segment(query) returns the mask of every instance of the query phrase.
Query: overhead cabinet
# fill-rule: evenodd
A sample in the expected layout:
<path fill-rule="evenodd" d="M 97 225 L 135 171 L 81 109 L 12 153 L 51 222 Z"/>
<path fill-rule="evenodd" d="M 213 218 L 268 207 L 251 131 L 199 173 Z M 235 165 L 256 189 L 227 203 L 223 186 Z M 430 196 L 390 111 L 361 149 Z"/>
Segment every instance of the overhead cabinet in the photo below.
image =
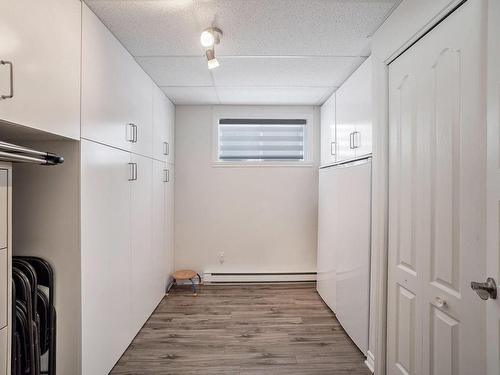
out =
<path fill-rule="evenodd" d="M 172 162 L 174 162 L 174 132 L 175 112 L 175 108 L 158 86 L 154 85 L 153 90 L 153 157 L 158 160 Z"/>
<path fill-rule="evenodd" d="M 1 0 L 0 5 L 0 20 L 2 39 L 0 46 L 0 120 L 33 128 L 74 139 L 80 139 L 80 84 L 81 38 L 81 2 L 77 0 L 44 0 Z"/>
<path fill-rule="evenodd" d="M 321 164 L 326 165 L 352 159 L 371 154 L 372 150 L 372 66 L 371 58 L 368 58 L 321 107 Z"/>
<path fill-rule="evenodd" d="M 82 124 L 82 138 L 91 140 L 150 157 L 153 155 L 153 126 L 152 122 L 153 90 L 154 84 L 129 53 L 109 31 L 87 6 L 83 4 L 82 13 Z"/>

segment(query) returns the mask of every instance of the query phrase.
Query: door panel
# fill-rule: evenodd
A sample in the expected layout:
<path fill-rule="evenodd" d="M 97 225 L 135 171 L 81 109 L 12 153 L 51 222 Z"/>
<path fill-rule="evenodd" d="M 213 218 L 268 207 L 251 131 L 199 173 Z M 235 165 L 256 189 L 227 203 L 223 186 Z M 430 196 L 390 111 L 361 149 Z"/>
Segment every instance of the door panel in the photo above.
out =
<path fill-rule="evenodd" d="M 153 271 L 153 275 L 151 288 L 154 290 L 154 298 L 157 303 L 161 300 L 165 293 L 169 271 L 168 264 L 169 261 L 168 256 L 166 240 L 166 235 L 167 227 L 165 211 L 166 187 L 166 164 L 155 160 L 153 163 L 152 188 L 152 256 L 150 260 L 151 268 Z"/>
<path fill-rule="evenodd" d="M 397 314 L 396 318 L 397 324 L 397 331 L 396 335 L 398 343 L 398 349 L 396 359 L 396 373 L 403 374 L 415 374 L 415 353 L 414 349 L 415 341 L 415 326 L 416 312 L 415 295 L 411 292 L 403 287 L 399 286 L 397 294 Z"/>
<path fill-rule="evenodd" d="M 485 372 L 485 305 L 470 288 L 470 281 L 485 279 L 485 233 L 484 226 L 486 181 L 485 168 L 486 135 L 485 130 L 483 85 L 480 78 L 484 59 L 482 18 L 484 2 L 471 0 L 463 5 L 416 44 L 390 65 L 390 116 L 389 273 L 388 338 L 388 373 L 439 374 L 480 374 Z M 401 288 L 408 288 L 405 296 L 414 295 L 415 338 L 410 355 L 414 362 L 413 367 L 399 361 L 400 353 L 406 353 L 408 343 L 402 343 L 398 330 L 407 326 L 407 318 L 400 322 Z"/>
<path fill-rule="evenodd" d="M 13 62 L 13 98 L 0 100 L 0 119 L 10 122 L 75 139 L 80 139 L 80 95 L 81 27 L 81 3 L 77 1 L 48 0 L 44 1 L 32 0 L 1 0 L 0 5 L 0 34 L 2 38 L 0 45 L 0 59 Z M 0 65 L 0 95 L 8 95 L 10 88 L 10 73 L 7 65 Z"/>
<path fill-rule="evenodd" d="M 110 371 L 129 344 L 133 336 L 131 328 L 131 292 L 130 215 L 130 192 L 129 171 L 130 153 L 85 140 L 81 140 L 81 238 L 82 326 L 82 375 L 106 374 Z"/>
<path fill-rule="evenodd" d="M 81 125 L 82 137 L 125 150 L 129 150 L 147 156 L 152 156 L 152 117 L 153 83 L 127 51 L 88 7 L 83 3 L 82 26 L 82 72 Z M 131 124 L 136 125 L 137 141 L 132 143 L 133 134 Z"/>
<path fill-rule="evenodd" d="M 156 290 L 152 287 L 155 279 L 154 270 L 151 261 L 153 257 L 152 240 L 152 178 L 153 160 L 139 155 L 131 154 L 131 162 L 135 164 L 137 173 L 136 179 L 131 182 L 131 249 L 132 268 L 131 270 L 132 284 L 132 329 L 134 334 L 138 332 L 152 312 L 157 302 Z"/>

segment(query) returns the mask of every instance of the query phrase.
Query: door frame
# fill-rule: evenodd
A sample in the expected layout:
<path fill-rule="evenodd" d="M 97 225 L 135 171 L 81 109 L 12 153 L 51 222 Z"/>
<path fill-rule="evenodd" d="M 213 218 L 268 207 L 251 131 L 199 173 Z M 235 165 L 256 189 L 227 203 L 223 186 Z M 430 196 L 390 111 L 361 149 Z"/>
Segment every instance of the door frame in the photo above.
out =
<path fill-rule="evenodd" d="M 389 64 L 410 47 L 466 0 L 403 0 L 372 37 L 372 62 L 373 82 L 372 86 L 373 104 L 373 145 L 372 176 L 372 227 L 370 313 L 369 344 L 366 364 L 378 375 L 386 374 L 387 318 L 388 258 L 388 200 L 389 142 Z M 469 1 L 487 1 L 489 0 L 467 0 Z"/>

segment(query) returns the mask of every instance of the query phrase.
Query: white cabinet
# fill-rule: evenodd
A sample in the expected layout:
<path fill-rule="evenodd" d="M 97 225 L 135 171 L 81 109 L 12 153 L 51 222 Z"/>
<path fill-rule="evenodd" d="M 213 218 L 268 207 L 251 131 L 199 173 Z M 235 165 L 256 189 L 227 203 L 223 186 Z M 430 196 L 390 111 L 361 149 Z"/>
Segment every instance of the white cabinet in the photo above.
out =
<path fill-rule="evenodd" d="M 372 66 L 371 58 L 368 58 L 321 107 L 321 165 L 325 166 L 333 163 L 352 159 L 371 154 L 372 150 Z"/>
<path fill-rule="evenodd" d="M 173 162 L 174 160 L 174 133 L 175 111 L 175 107 L 159 88 L 154 84 L 153 91 L 153 157 L 158 160 Z"/>
<path fill-rule="evenodd" d="M 8 284 L 10 280 L 8 278 L 8 272 L 9 268 L 8 259 L 8 253 L 7 249 L 2 249 L 0 252 L 0 329 L 6 327 L 8 323 L 8 306 L 10 302 L 8 296 Z"/>
<path fill-rule="evenodd" d="M 335 93 L 330 96 L 330 97 L 321 107 L 321 165 L 326 165 L 334 163 L 336 160 L 336 137 L 335 114 Z"/>
<path fill-rule="evenodd" d="M 112 146 L 147 156 L 152 156 L 153 150 L 152 102 L 153 98 L 153 83 L 128 52 L 108 30 L 87 6 L 83 4 L 82 19 L 82 101 L 81 105 L 82 117 L 82 137 Z"/>
<path fill-rule="evenodd" d="M 131 154 L 131 160 L 132 166 L 135 170 L 133 181 L 131 181 L 131 196 L 130 200 L 131 214 L 131 257 L 132 265 L 131 269 L 132 287 L 132 328 L 135 333 L 141 328 L 153 310 L 158 301 L 153 287 L 153 283 L 155 276 L 153 270 L 151 261 L 153 256 L 152 247 L 152 178 L 153 160 L 139 155 Z"/>
<path fill-rule="evenodd" d="M 372 150 L 372 65 L 371 58 L 368 58 L 343 84 L 336 92 L 336 120 L 337 142 L 337 161 L 347 160 L 365 155 L 371 154 Z"/>
<path fill-rule="evenodd" d="M 150 289 L 153 295 L 153 300 L 158 301 L 164 295 L 166 288 L 170 271 L 170 261 L 167 251 L 167 237 L 166 206 L 165 201 L 167 193 L 167 171 L 165 162 L 153 161 L 152 186 L 152 212 L 152 255 L 150 258 L 150 266 L 155 277 L 151 279 L 151 284 Z"/>
<path fill-rule="evenodd" d="M 77 0 L 44 0 L 1 0 L 0 5 L 0 23 L 1 27 L 0 60 L 8 62 L 0 65 L 0 95 L 13 97 L 0 100 L 0 120 L 22 125 L 75 139 L 80 138 L 80 93 L 81 21 L 81 2 Z M 10 82 L 14 85 L 11 93 Z M 11 68 L 13 72 L 12 80 L 10 76 Z"/>
<path fill-rule="evenodd" d="M 135 333 L 131 328 L 131 315 L 132 301 L 130 292 L 132 287 L 130 237 L 131 227 L 130 188 L 130 153 L 82 139 L 81 146 L 81 236 L 82 330 L 82 375 L 108 373 L 127 347 Z"/>
<path fill-rule="evenodd" d="M 166 191 L 165 204 L 166 226 L 165 237 L 166 247 L 167 267 L 168 275 L 174 272 L 174 214 L 175 210 L 174 203 L 174 193 L 175 171 L 175 166 L 172 164 L 167 164 L 167 176 Z"/>
<path fill-rule="evenodd" d="M 337 233 L 339 221 L 338 208 L 339 203 L 336 192 L 338 182 L 336 179 L 335 169 L 332 167 L 320 169 L 319 174 L 318 219 L 318 241 L 317 264 L 317 288 L 318 292 L 327 305 L 334 311 L 336 307 L 336 269 L 335 250 Z"/>

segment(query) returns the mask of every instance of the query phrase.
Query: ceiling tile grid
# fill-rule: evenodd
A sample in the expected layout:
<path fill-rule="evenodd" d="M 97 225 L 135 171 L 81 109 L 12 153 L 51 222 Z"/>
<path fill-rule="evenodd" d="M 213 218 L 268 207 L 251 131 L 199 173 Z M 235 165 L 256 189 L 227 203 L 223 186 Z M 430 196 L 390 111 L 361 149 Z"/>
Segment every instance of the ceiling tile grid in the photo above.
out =
<path fill-rule="evenodd" d="M 142 67 L 172 100 L 176 104 L 319 104 L 355 70 L 370 53 L 370 37 L 401 0 L 85 0 L 89 6 L 133 55 Z M 213 70 L 208 70 L 204 53 L 199 41 L 201 30 L 213 25 L 223 29 L 221 44 L 216 46 L 216 54 L 221 66 Z"/>

